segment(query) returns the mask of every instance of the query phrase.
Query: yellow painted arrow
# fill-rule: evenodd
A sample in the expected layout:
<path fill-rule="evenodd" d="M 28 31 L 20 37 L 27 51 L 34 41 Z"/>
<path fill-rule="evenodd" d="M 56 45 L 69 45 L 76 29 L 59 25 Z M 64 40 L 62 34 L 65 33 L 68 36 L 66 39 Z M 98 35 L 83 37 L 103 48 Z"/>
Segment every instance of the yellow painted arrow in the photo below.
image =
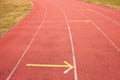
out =
<path fill-rule="evenodd" d="M 66 73 L 72 69 L 74 67 L 66 61 L 64 61 L 64 65 L 51 64 L 26 64 L 26 66 L 31 67 L 53 67 L 62 68 L 67 67 L 68 69 L 63 72 Z"/>

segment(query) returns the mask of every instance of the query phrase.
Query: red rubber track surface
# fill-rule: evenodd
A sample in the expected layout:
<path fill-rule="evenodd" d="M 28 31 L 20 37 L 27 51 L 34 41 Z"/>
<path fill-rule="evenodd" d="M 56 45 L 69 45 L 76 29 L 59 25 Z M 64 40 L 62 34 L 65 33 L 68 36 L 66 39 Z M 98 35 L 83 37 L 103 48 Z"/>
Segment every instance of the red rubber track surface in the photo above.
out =
<path fill-rule="evenodd" d="M 106 7 L 89 3 L 83 2 L 76 0 L 32 0 L 34 4 L 33 8 L 29 15 L 18 24 L 14 28 L 7 32 L 4 36 L 0 38 L 0 80 L 120 80 L 120 11 Z M 62 73 L 68 68 L 57 68 L 43 67 L 29 67 L 25 65 L 29 63 L 33 64 L 63 64 L 64 61 L 66 61 L 73 65 L 73 69 L 68 72 L 67 74 Z"/>

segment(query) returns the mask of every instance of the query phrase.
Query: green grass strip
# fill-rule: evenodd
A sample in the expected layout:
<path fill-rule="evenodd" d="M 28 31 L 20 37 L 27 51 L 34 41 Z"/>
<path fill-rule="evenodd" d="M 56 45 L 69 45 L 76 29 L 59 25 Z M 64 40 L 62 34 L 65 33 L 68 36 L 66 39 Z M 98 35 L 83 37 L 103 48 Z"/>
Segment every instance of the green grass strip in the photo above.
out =
<path fill-rule="evenodd" d="M 114 8 L 119 9 L 120 9 L 120 0 L 84 0 L 82 1 L 93 2 L 99 4 L 100 4 Z"/>
<path fill-rule="evenodd" d="M 29 0 L 0 0 L 0 36 L 1 36 L 6 32 L 17 23 L 22 19 L 29 13 L 32 8 L 32 2 Z"/>

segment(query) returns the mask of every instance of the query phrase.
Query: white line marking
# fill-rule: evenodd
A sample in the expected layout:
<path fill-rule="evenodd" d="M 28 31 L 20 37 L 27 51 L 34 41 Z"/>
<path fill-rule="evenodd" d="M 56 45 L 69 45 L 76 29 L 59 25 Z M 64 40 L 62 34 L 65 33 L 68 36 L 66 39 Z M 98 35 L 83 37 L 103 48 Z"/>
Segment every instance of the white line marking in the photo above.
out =
<path fill-rule="evenodd" d="M 76 61 L 75 53 L 73 41 L 72 36 L 72 32 L 71 31 L 69 22 L 67 17 L 65 13 L 62 9 L 59 8 L 65 18 L 67 25 L 69 33 L 71 44 L 72 54 L 73 58 L 73 62 L 74 74 L 74 80 L 78 80 L 77 72 Z"/>
<path fill-rule="evenodd" d="M 46 15 L 47 15 L 47 10 L 46 8 L 44 15 L 44 16 L 39 27 L 38 28 L 35 34 L 30 42 L 23 53 L 22 54 L 16 65 L 15 65 L 13 69 L 8 76 L 6 80 L 10 80 L 10 78 L 11 78 L 13 74 L 16 70 L 19 65 L 27 52 L 31 46 L 35 39 L 38 34 L 38 32 L 39 32 L 41 28 L 43 23 L 44 23 Z"/>
<path fill-rule="evenodd" d="M 106 35 L 104 31 L 100 28 L 99 27 L 95 22 L 88 17 L 84 15 L 86 18 L 90 20 L 93 25 L 95 25 L 95 26 L 104 36 L 114 47 L 118 52 L 120 52 L 120 48 L 118 48 L 116 44 Z"/>
<path fill-rule="evenodd" d="M 104 17 L 109 20 L 110 20 L 116 24 L 120 26 L 120 23 L 119 23 L 111 18 L 104 15 L 100 13 L 99 13 L 96 11 L 92 9 L 87 9 L 90 11 L 92 11 L 99 15 L 103 16 Z"/>

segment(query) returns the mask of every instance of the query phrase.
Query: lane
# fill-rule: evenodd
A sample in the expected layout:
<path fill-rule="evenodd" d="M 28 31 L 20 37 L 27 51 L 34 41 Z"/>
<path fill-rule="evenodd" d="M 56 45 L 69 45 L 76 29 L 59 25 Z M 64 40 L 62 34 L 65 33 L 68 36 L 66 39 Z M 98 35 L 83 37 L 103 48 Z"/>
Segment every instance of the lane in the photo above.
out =
<path fill-rule="evenodd" d="M 71 64 L 73 64 L 72 59 L 72 53 L 70 41 L 69 34 L 65 20 L 63 15 L 58 8 L 49 4 L 45 1 L 43 1 L 43 4 L 47 6 L 47 15 L 44 22 L 43 21 L 42 27 L 35 39 L 31 46 L 24 57 L 22 61 L 18 67 L 10 78 L 9 80 L 29 80 L 41 80 L 64 80 L 69 79 L 74 80 L 74 75 L 73 70 L 69 71 L 68 73 L 64 74 L 64 70 L 66 70 L 66 68 L 57 68 L 41 67 L 29 67 L 25 65 L 28 64 L 63 64 L 64 60 L 70 63 Z M 41 4 L 41 1 L 38 1 L 39 5 Z M 55 15 L 57 16 L 54 16 Z"/>

